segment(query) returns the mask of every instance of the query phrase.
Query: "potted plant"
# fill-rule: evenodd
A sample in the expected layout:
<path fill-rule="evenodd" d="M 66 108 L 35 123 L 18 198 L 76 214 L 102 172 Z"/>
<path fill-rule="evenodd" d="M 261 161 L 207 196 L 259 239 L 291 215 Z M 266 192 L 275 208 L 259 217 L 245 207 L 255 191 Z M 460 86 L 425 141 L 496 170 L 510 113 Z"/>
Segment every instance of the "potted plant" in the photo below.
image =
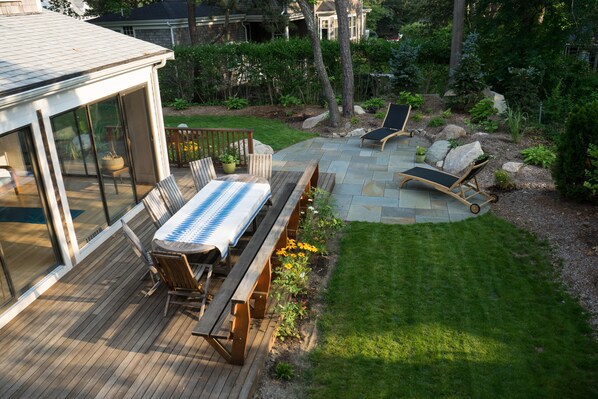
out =
<path fill-rule="evenodd" d="M 219 156 L 219 159 L 222 165 L 225 174 L 231 174 L 235 172 L 236 164 L 238 160 L 238 158 L 236 152 L 230 150 L 223 153 Z"/>
<path fill-rule="evenodd" d="M 114 141 L 110 141 L 111 150 L 106 153 L 101 159 L 101 166 L 103 170 L 110 171 L 115 171 L 124 168 L 124 161 L 123 157 L 117 154 L 115 148 Z"/>
<path fill-rule="evenodd" d="M 425 160 L 426 152 L 426 148 L 419 146 L 417 146 L 416 149 L 416 153 L 415 158 L 416 162 L 421 163 L 423 163 Z"/>

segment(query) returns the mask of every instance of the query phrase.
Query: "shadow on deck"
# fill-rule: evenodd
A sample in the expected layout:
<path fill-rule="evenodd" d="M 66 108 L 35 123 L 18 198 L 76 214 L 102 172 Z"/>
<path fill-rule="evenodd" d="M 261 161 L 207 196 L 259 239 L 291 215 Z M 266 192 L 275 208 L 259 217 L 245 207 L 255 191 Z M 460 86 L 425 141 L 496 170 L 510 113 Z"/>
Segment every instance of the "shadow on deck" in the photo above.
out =
<path fill-rule="evenodd" d="M 162 317 L 167 290 L 163 286 L 149 298 L 140 293 L 151 285 L 151 281 L 142 279 L 146 270 L 141 261 L 137 259 L 121 234 L 115 234 L 0 331 L 0 398 L 42 397 L 47 398 L 87 397 L 106 398 L 169 398 L 206 397 L 231 398 L 251 396 L 273 341 L 273 334 L 277 321 L 269 308 L 265 319 L 252 321 L 245 366 L 228 365 L 203 338 L 192 336 L 191 332 L 197 321 L 197 313 L 187 308 L 172 306 L 168 317 Z M 155 229 L 144 210 L 129 223 L 148 248 Z M 299 172 L 275 172 L 271 182 L 274 201 L 282 182 L 300 178 Z M 195 192 L 187 169 L 173 171 L 187 199 Z M 334 175 L 320 174 L 319 187 L 332 191 Z M 222 280 L 217 280 L 213 288 L 217 289 Z M 238 257 L 241 247 L 232 254 Z"/>

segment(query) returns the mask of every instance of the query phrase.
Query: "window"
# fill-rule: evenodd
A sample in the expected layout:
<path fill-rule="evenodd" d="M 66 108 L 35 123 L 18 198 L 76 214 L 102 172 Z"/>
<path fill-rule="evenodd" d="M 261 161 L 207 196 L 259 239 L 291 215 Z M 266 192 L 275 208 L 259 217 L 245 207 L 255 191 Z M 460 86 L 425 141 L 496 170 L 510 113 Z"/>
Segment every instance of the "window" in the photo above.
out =
<path fill-rule="evenodd" d="M 131 26 L 123 26 L 123 32 L 124 34 L 129 36 L 134 37 L 133 27 Z"/>
<path fill-rule="evenodd" d="M 357 25 L 356 20 L 357 22 L 357 17 L 355 16 L 350 16 L 349 19 L 349 26 L 350 38 L 353 39 L 357 38 Z"/>

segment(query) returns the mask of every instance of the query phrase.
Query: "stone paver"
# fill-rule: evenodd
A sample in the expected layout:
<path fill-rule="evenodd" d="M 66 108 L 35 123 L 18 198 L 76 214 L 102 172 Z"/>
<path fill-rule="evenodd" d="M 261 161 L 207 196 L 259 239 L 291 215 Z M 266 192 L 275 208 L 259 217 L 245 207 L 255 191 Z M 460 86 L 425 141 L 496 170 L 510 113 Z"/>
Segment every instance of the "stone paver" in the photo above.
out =
<path fill-rule="evenodd" d="M 476 216 L 469 211 L 468 207 L 451 197 L 420 183 L 411 181 L 402 189 L 398 188 L 402 179 L 396 174 L 416 166 L 432 167 L 426 164 L 416 164 L 414 161 L 415 147 L 420 144 L 418 137 L 402 137 L 390 140 L 385 147 L 384 152 L 380 152 L 380 147 L 359 147 L 360 141 L 358 137 L 346 138 L 326 138 L 318 137 L 294 145 L 278 152 L 273 157 L 273 170 L 302 171 L 307 160 L 315 159 L 319 161 L 319 171 L 336 174 L 336 184 L 333 192 L 337 213 L 343 220 L 375 222 L 394 224 L 453 222 Z M 489 205 L 483 205 L 480 214 L 489 211 Z"/>

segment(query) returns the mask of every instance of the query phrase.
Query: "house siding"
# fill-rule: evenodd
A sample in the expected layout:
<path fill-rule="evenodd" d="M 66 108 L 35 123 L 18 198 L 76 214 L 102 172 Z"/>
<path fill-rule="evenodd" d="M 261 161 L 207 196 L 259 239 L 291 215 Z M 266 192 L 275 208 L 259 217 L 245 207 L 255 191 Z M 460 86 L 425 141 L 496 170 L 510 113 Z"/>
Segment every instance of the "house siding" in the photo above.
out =
<path fill-rule="evenodd" d="M 0 15 L 12 15 L 30 13 L 38 12 L 40 11 L 35 0 L 24 0 L 22 1 L 10 1 L 6 2 L 4 1 L 0 2 Z"/>
<path fill-rule="evenodd" d="M 172 48 L 171 28 L 154 28 L 146 29 L 134 28 L 136 38 L 165 47 Z M 197 29 L 199 40 L 199 44 L 208 44 L 213 42 L 214 38 L 224 29 L 222 24 L 207 26 L 198 26 Z M 241 42 L 246 41 L 245 30 L 241 23 L 230 23 L 229 25 L 231 42 Z M 172 28 L 172 34 L 174 37 L 175 45 L 190 45 L 188 28 Z M 221 44 L 226 42 L 226 37 L 224 35 L 216 42 Z"/>

